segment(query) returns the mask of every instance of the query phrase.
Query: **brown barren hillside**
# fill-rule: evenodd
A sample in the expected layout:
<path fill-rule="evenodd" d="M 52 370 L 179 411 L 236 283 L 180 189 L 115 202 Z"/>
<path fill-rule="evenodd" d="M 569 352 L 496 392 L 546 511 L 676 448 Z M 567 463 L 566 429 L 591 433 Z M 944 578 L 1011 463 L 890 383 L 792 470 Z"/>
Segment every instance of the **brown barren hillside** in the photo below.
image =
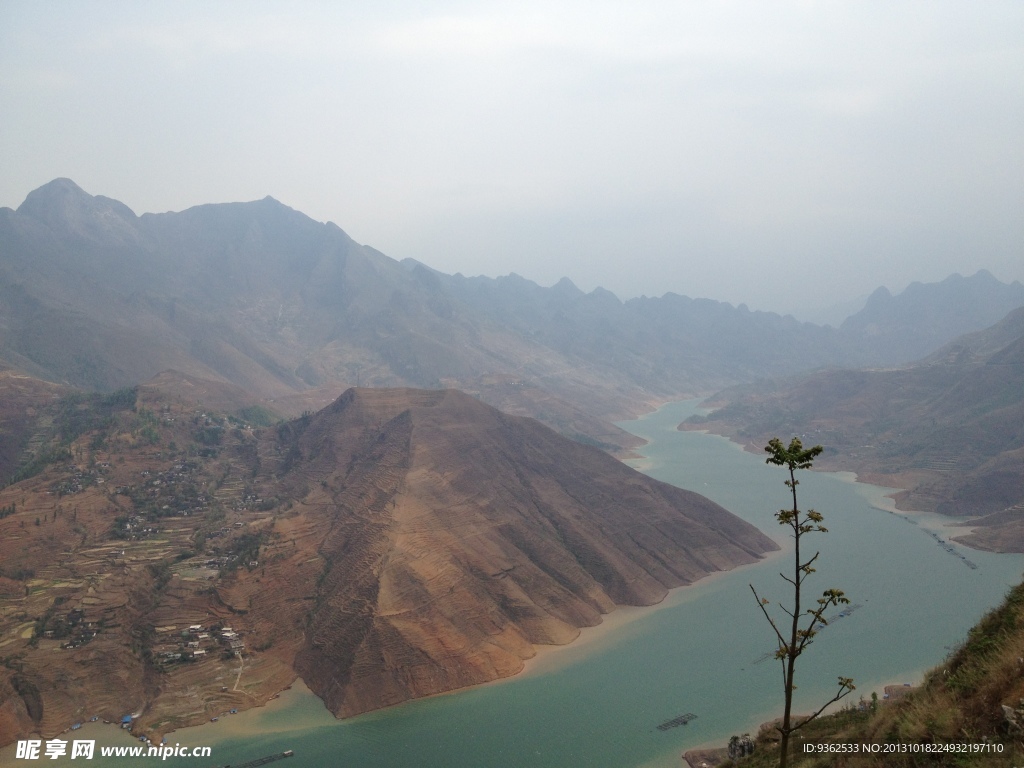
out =
<path fill-rule="evenodd" d="M 752 561 L 775 546 L 767 537 L 703 497 L 648 479 L 597 450 L 571 442 L 532 420 L 508 416 L 458 391 L 352 390 L 314 418 L 293 446 L 292 496 L 310 486 L 305 502 L 318 507 L 332 527 L 320 551 L 325 566 L 298 670 L 335 713 L 347 715 L 410 698 L 486 681 L 517 672 L 536 644 L 566 643 L 617 605 L 647 605 L 659 602 L 670 588 L 690 583 L 709 573 Z"/>
<path fill-rule="evenodd" d="M 0 459 L 0 483 L 6 481 L 17 467 L 34 448 L 38 433 L 46 428 L 46 409 L 53 405 L 69 389 L 24 374 L 16 370 L 5 368 L 0 361 Z"/>
<path fill-rule="evenodd" d="M 649 605 L 662 599 L 668 589 L 757 558 L 776 546 L 760 532 L 698 495 L 649 479 L 598 450 L 571 441 L 530 419 L 508 416 L 456 390 L 352 390 L 318 413 L 265 429 L 182 399 L 190 388 L 166 374 L 149 385 L 104 396 L 67 395 L 53 410 L 51 438 L 33 475 L 0 491 L 0 744 L 34 732 L 50 736 L 93 716 L 113 721 L 134 713 L 133 733 L 154 738 L 179 727 L 264 702 L 300 675 L 341 716 L 515 674 L 539 644 L 566 643 L 618 605 Z M 229 395 L 213 385 L 191 380 L 192 389 Z"/>

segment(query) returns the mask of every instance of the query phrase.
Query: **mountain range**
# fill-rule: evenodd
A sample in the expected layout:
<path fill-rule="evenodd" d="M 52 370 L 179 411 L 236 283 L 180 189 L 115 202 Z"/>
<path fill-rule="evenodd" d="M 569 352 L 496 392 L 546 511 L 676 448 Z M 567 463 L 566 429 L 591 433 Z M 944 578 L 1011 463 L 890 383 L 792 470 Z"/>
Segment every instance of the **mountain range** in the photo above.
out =
<path fill-rule="evenodd" d="M 1024 285 L 1004 285 L 986 272 L 929 285 L 915 284 L 895 298 L 880 288 L 864 308 L 837 329 L 798 322 L 795 318 L 674 294 L 623 301 L 601 288 L 585 294 L 566 279 L 548 289 L 515 275 L 495 279 L 444 274 L 409 259 L 401 263 L 353 241 L 333 223 L 320 224 L 269 197 L 256 202 L 203 205 L 178 213 L 136 215 L 121 202 L 84 192 L 70 180 L 60 178 L 32 192 L 17 210 L 0 209 L 0 360 L 32 376 L 77 387 L 108 391 L 146 381 L 165 369 L 230 383 L 268 400 L 322 407 L 350 386 L 458 387 L 502 408 L 537 416 L 566 435 L 620 451 L 636 444 L 608 421 L 634 416 L 652 404 L 741 382 L 828 366 L 892 365 L 915 359 L 962 334 L 987 327 L 1024 302 Z"/>

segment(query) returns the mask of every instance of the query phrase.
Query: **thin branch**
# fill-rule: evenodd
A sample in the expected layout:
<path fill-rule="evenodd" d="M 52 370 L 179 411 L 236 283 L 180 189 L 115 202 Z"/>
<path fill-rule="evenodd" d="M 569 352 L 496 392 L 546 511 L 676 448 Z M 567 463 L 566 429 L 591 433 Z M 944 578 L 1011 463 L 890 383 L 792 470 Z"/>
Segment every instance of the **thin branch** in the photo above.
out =
<path fill-rule="evenodd" d="M 786 645 L 784 638 L 770 615 L 765 608 L 766 602 L 760 598 L 752 584 L 749 584 L 759 607 L 762 611 L 772 628 L 775 632 L 781 647 L 785 647 Z"/>
<path fill-rule="evenodd" d="M 790 733 L 794 732 L 816 718 L 830 705 L 837 702 L 850 693 L 856 688 L 851 685 L 845 685 L 840 687 L 840 692 L 811 715 L 796 725 L 790 728 Z"/>
<path fill-rule="evenodd" d="M 815 555 L 802 565 L 799 566 L 801 569 L 811 565 L 817 560 L 820 555 L 820 551 L 815 554 Z"/>

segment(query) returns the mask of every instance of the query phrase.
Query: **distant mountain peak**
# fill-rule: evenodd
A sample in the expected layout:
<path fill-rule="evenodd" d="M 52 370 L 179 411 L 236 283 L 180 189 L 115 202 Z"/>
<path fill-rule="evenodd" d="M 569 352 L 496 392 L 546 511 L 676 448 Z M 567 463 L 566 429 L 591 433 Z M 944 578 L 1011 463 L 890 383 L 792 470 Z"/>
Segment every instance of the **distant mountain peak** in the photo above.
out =
<path fill-rule="evenodd" d="M 28 197 L 43 194 L 68 193 L 79 194 L 90 198 L 89 194 L 83 191 L 74 181 L 69 178 L 63 177 L 58 177 L 34 190 L 29 193 Z"/>
<path fill-rule="evenodd" d="M 949 339 L 993 325 L 1011 311 L 1024 304 L 1024 285 L 1003 283 L 983 268 L 969 278 L 955 273 L 936 283 L 913 282 L 895 297 L 883 286 L 876 290 L 861 311 L 847 318 L 841 325 L 841 330 L 852 338 L 868 339 L 878 359 L 890 364 L 922 357 L 939 348 Z"/>
<path fill-rule="evenodd" d="M 600 286 L 598 286 L 588 295 L 593 298 L 608 301 L 612 301 L 616 304 L 623 304 L 616 294 Z"/>
<path fill-rule="evenodd" d="M 583 295 L 581 290 L 567 277 L 562 277 L 553 287 L 553 289 L 563 293 L 568 293 L 574 295 Z"/>
<path fill-rule="evenodd" d="M 51 209 L 54 205 L 66 205 L 71 201 L 90 201 L 94 199 L 69 178 L 57 178 L 30 192 L 22 204 L 17 210 L 20 213 L 32 215 L 41 210 Z"/>
<path fill-rule="evenodd" d="M 22 205 L 17 209 L 17 213 L 34 219 L 51 227 L 64 230 L 79 236 L 94 237 L 115 232 L 123 236 L 137 218 L 132 210 L 122 203 L 107 197 L 90 195 L 69 178 L 57 178 L 29 193 Z"/>

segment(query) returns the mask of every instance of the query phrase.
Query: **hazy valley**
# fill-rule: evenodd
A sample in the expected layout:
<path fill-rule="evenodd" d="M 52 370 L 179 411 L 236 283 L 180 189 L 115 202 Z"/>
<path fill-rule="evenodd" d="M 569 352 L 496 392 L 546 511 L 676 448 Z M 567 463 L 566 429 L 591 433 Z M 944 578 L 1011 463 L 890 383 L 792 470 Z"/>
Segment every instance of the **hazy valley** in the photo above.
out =
<path fill-rule="evenodd" d="M 906 489 L 895 497 L 901 509 L 936 512 L 967 519 L 978 529 L 957 538 L 972 546 L 999 551 L 1024 552 L 1024 530 L 1021 526 L 1024 498 L 1024 309 L 1017 309 L 989 329 L 960 337 L 919 362 L 889 370 L 830 370 L 778 381 L 739 386 L 713 396 L 719 408 L 709 416 L 690 419 L 681 428 L 707 429 L 735 438 L 758 453 L 769 438 L 778 434 L 803 434 L 806 440 L 828 446 L 823 466 L 855 471 L 869 482 Z"/>
<path fill-rule="evenodd" d="M 18 210 L 0 209 L 0 500 L 0 745 L 34 731 L 49 736 L 92 714 L 115 721 L 132 710 L 137 732 L 152 736 L 269 700 L 298 676 L 340 717 L 516 674 L 541 645 L 568 643 L 618 606 L 657 604 L 669 590 L 762 557 L 779 547 L 756 528 L 700 495 L 648 478 L 619 461 L 643 442 L 613 424 L 665 402 L 714 392 L 715 412 L 680 425 L 724 434 L 759 451 L 770 436 L 799 434 L 828 448 L 822 468 L 852 470 L 871 481 L 900 488 L 899 508 L 947 514 L 976 527 L 958 540 L 989 551 L 1024 552 L 1024 285 L 1002 283 L 986 272 L 874 295 L 838 328 L 677 294 L 621 300 L 605 289 L 582 293 L 568 278 L 547 289 L 516 275 L 495 279 L 444 274 L 412 260 L 399 262 L 272 199 L 137 216 L 124 205 L 59 179 L 31 193 Z"/>

